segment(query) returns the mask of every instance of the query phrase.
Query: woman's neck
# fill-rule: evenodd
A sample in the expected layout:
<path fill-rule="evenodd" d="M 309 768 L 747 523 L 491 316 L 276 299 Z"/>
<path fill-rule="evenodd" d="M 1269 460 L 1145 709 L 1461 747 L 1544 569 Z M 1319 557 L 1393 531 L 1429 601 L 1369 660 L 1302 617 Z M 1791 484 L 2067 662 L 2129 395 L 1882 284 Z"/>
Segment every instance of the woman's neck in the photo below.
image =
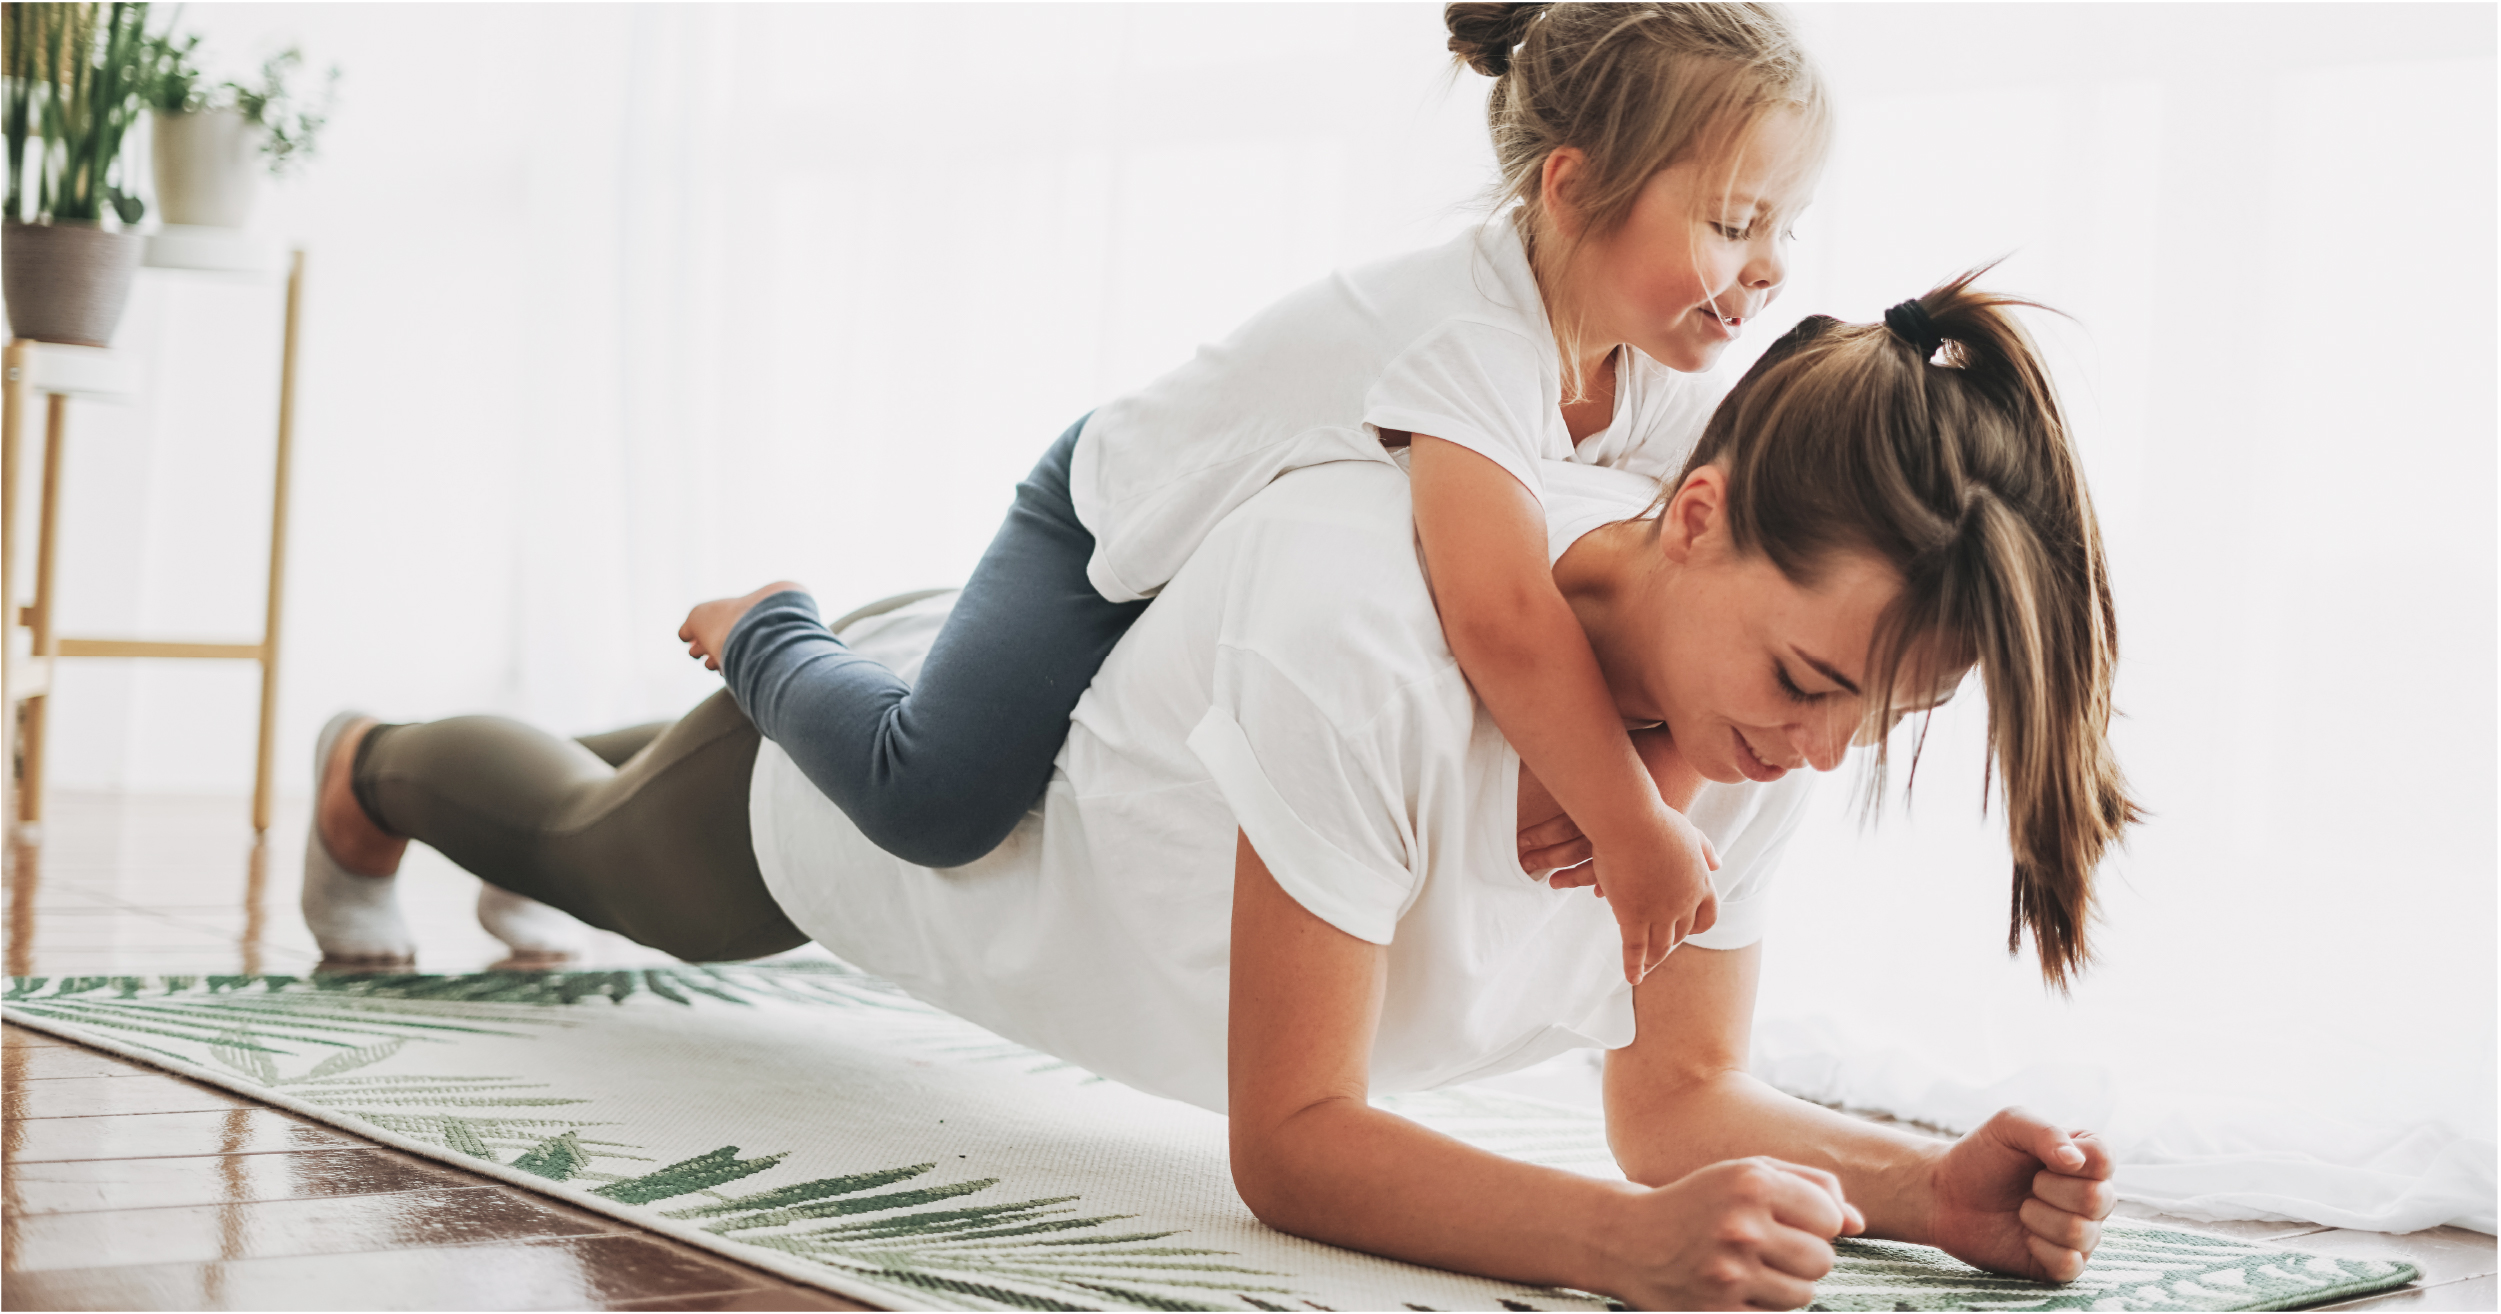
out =
<path fill-rule="evenodd" d="M 1606 525 L 1580 536 L 1554 564 L 1553 573 L 1558 588 L 1580 622 L 1613 689 L 1619 665 L 1611 659 L 1619 644 L 1619 619 L 1630 598 L 1636 595 L 1643 572 L 1656 565 L 1653 541 L 1654 524 L 1646 520 L 1628 520 Z M 1625 702 L 1625 690 L 1614 688 L 1619 706 Z"/>

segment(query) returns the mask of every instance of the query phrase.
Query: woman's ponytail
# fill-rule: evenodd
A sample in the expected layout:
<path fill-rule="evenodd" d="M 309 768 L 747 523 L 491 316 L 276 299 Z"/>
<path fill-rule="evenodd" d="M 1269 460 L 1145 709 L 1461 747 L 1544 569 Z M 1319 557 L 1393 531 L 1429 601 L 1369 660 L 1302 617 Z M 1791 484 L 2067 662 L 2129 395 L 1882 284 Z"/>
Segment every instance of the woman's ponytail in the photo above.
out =
<path fill-rule="evenodd" d="M 1686 470 L 1718 463 L 1729 475 L 1731 528 L 1739 549 L 1764 551 L 1790 578 L 1810 582 L 1834 550 L 1870 551 L 1898 569 L 1904 588 L 1879 625 L 1868 672 L 1870 730 L 1883 730 L 1955 671 L 1977 666 L 1987 693 L 1990 771 L 2004 802 L 2013 861 L 2010 952 L 2029 930 L 2046 980 L 2062 990 L 2088 961 L 2093 877 L 2108 849 L 2139 816 L 2108 742 L 2117 649 L 2115 616 L 2096 518 L 2075 452 L 2042 358 L 2010 311 L 2033 303 L 1972 288 L 1978 269 L 1890 310 L 1882 323 L 1851 326 L 1817 316 L 1767 351 L 1716 412 Z M 1880 737 L 1869 789 L 1881 792 L 1888 747 Z"/>
<path fill-rule="evenodd" d="M 2007 309 L 2022 302 L 1973 290 L 1977 270 L 1920 299 L 1949 346 L 1951 365 L 1929 390 L 1959 389 L 1968 399 L 1952 408 L 1966 434 L 1954 447 L 1962 483 L 1984 511 L 1948 550 L 1963 557 L 1955 583 L 1989 700 L 1989 744 L 2007 817 L 2014 864 L 2008 949 L 2029 929 L 2047 977 L 2057 985 L 2089 959 L 2091 875 L 2127 825 L 2140 819 L 2108 740 L 2117 654 L 2116 617 L 2099 530 L 2081 467 L 2041 356 Z"/>

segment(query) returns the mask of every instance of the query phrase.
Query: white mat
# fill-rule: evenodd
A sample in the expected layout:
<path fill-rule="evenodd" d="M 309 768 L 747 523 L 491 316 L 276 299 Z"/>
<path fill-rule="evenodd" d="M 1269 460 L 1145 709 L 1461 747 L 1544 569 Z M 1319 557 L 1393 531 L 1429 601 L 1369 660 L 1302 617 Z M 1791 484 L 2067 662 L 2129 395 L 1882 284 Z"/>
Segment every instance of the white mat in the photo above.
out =
<path fill-rule="evenodd" d="M 14 978 L 4 1004 L 10 1020 L 154 1063 L 398 1147 L 501 1178 L 873 1304 L 961 1309 L 1602 1309 L 1602 1298 L 1439 1272 L 1285 1236 L 1256 1222 L 1230 1186 L 1221 1117 L 1136 1092 L 997 1038 L 837 964 L 802 963 L 618 971 L 342 978 Z M 1818 1308 L 2274 1308 L 2398 1285 L 2416 1275 L 2405 1264 L 2314 1256 L 2188 1233 L 2112 1227 L 2085 1278 L 2062 1288 L 1990 1277 L 1925 1248 L 1846 1242 L 1840 1267 L 1818 1287 Z M 1503 1154 L 1612 1177 L 1599 1120 L 1584 1111 L 1517 1096 L 1465 1089 L 1384 1101 L 1401 1113 Z"/>

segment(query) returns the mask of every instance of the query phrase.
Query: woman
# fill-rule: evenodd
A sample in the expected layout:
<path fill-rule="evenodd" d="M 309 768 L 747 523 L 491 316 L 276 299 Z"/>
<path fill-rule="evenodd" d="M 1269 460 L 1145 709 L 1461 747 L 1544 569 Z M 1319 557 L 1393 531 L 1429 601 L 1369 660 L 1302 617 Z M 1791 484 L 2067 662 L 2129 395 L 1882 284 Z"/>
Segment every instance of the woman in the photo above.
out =
<path fill-rule="evenodd" d="M 1716 414 L 1671 491 L 1610 470 L 1549 471 L 1554 580 L 1587 634 L 1621 713 L 1711 781 L 1692 813 L 1718 850 L 1720 921 L 1636 988 L 1623 983 L 1605 908 L 1520 878 L 1518 835 L 1573 842 L 1457 670 L 1415 551 L 1407 480 L 1387 453 L 1282 477 L 1218 526 L 1123 639 L 1081 701 L 1045 800 L 998 851 L 965 868 L 914 868 L 880 851 L 718 696 L 613 771 L 585 749 L 492 717 L 383 728 L 344 717 L 327 737 L 318 831 L 308 850 L 308 914 L 344 885 L 367 897 L 413 836 L 495 885 L 688 957 L 766 954 L 814 939 L 977 1023 L 1129 1083 L 1229 1113 L 1236 1186 L 1264 1221 L 1317 1239 L 1489 1276 L 1606 1291 L 1639 1306 L 1803 1305 L 1842 1231 L 1928 1242 L 1996 1271 L 2062 1280 L 2079 1273 L 2113 1200 L 2109 1162 L 2094 1141 L 2009 1110 L 1951 1147 L 1878 1128 L 1778 1094 L 1743 1073 L 1767 882 L 1798 807 L 1797 767 L 1834 768 L 1856 737 L 1943 697 L 1976 664 L 1991 694 L 1993 743 L 2016 843 L 2016 912 L 2054 981 L 2081 965 L 2092 868 L 2131 812 L 2106 746 L 2111 619 L 2091 510 L 2044 374 L 2001 300 L 1962 279 L 1861 327 L 1811 319 L 1769 351 Z M 1490 1076 L 1578 1044 L 1607 1047 L 1608 1130 L 1629 1185 L 1492 1157 L 1370 1107 L 1366 1095 Z M 689 641 L 711 655 L 771 587 L 690 615 Z M 909 670 L 915 642 L 897 620 L 882 659 Z"/>

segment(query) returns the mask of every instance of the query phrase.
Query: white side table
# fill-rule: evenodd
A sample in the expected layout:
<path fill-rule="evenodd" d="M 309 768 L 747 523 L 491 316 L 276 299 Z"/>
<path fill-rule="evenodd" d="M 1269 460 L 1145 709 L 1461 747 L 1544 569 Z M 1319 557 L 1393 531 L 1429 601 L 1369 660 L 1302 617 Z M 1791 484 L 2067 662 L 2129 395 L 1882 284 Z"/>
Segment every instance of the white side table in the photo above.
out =
<path fill-rule="evenodd" d="M 69 402 L 76 397 L 107 399 L 137 392 L 135 363 L 126 353 L 18 339 L 8 342 L 0 388 L 0 623 L 0 800 L 10 796 L 10 775 L 23 767 L 15 792 L 19 835 L 36 838 L 42 817 L 46 706 L 55 664 L 63 659 L 130 657 L 258 661 L 261 668 L 260 714 L 252 818 L 255 832 L 266 832 L 272 816 L 274 743 L 293 421 L 305 256 L 299 247 L 284 262 L 285 309 L 265 625 L 260 637 L 250 642 L 209 643 L 63 637 L 54 628 L 59 493 Z M 15 597 L 20 444 L 35 397 L 44 399 L 45 425 L 33 596 L 22 608 Z M 193 228 L 172 241 L 152 242 L 147 265 L 235 274 L 271 273 L 268 248 L 243 237 L 221 243 Z"/>

